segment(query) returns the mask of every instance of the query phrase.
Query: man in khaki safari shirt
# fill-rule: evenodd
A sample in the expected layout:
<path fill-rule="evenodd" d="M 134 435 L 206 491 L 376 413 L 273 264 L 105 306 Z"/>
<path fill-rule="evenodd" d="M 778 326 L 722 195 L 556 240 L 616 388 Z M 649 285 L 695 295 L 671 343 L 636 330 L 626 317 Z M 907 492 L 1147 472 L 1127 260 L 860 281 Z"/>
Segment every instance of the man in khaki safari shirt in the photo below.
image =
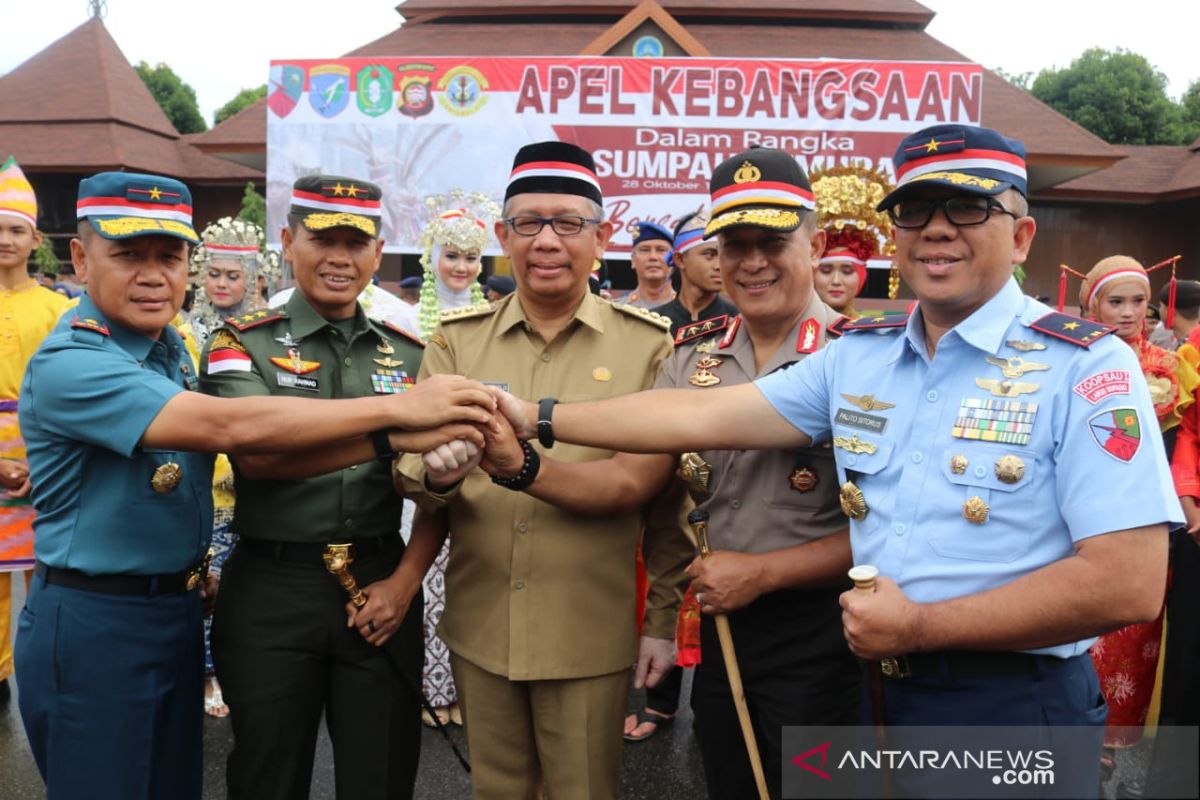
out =
<path fill-rule="evenodd" d="M 673 665 L 675 624 L 683 570 L 694 552 L 683 521 L 686 500 L 670 479 L 675 461 L 670 455 L 638 455 L 560 444 L 545 436 L 536 447 L 518 442 L 505 422 L 496 421 L 485 451 L 470 456 L 451 447 L 398 461 L 396 480 L 427 512 L 446 507 L 451 544 L 446 580 L 447 606 L 438 631 L 450 649 L 472 757 L 474 798 L 533 798 L 542 786 L 550 797 L 603 799 L 617 797 L 624 713 L 632 665 L 637 663 L 635 684 L 654 683 Z M 603 253 L 613 227 L 602 219 L 601 194 L 590 153 L 567 143 L 547 142 L 522 147 L 516 157 L 496 235 L 513 264 L 518 290 L 502 301 L 447 313 L 426 350 L 419 378 L 440 373 L 465 374 L 523 396 L 577 400 L 605 398 L 649 388 L 672 349 L 667 320 L 642 309 L 615 306 L 589 293 L 587 281 L 593 261 Z M 640 537 L 651 585 L 640 645 L 637 640 L 635 558 Z"/>

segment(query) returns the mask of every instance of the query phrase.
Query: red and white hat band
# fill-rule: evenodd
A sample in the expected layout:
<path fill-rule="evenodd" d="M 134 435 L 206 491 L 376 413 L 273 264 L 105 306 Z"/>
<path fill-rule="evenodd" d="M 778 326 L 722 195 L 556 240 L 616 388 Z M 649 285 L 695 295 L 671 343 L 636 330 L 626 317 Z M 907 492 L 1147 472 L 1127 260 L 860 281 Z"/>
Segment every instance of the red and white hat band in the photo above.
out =
<path fill-rule="evenodd" d="M 1149 278 L 1144 271 L 1133 269 L 1119 269 L 1105 275 L 1092 286 L 1087 294 L 1084 306 L 1085 312 L 1091 305 L 1092 301 L 1096 298 L 1101 287 L 1114 282 L 1122 280 L 1136 279 L 1144 283 L 1149 290 L 1150 284 Z"/>
<path fill-rule="evenodd" d="M 932 172 L 958 172 L 974 170 L 988 170 L 1010 174 L 1024 181 L 1027 177 L 1025 161 L 1018 156 L 995 150 L 968 149 L 944 155 L 936 155 L 907 162 L 897 168 L 898 185 L 902 185 L 922 175 Z"/>
<path fill-rule="evenodd" d="M 520 179 L 544 177 L 553 178 L 571 178 L 581 180 L 595 187 L 597 191 L 601 190 L 598 179 L 593 172 L 582 166 L 568 162 L 552 161 L 537 161 L 522 164 L 511 172 L 509 180 L 510 185 Z"/>
<path fill-rule="evenodd" d="M 850 250 L 842 249 L 827 252 L 819 261 L 818 264 L 841 263 L 848 262 L 858 266 L 865 266 L 866 262 L 861 259 Z"/>
<path fill-rule="evenodd" d="M 292 195 L 292 204 L 296 206 L 334 212 L 377 214 L 381 208 L 381 201 L 346 197 L 331 200 L 318 194 L 293 190 Z"/>
<path fill-rule="evenodd" d="M 213 253 L 222 253 L 243 254 L 254 253 L 258 252 L 259 248 L 255 246 L 249 245 L 246 246 L 209 243 L 204 244 L 205 249 Z"/>
<path fill-rule="evenodd" d="M 90 197 L 77 201 L 77 219 L 95 216 L 115 216 L 124 217 L 131 216 L 143 218 L 178 221 L 190 225 L 192 221 L 192 207 L 184 204 L 167 205 L 156 203 L 142 203 L 128 200 L 122 197 Z"/>
<path fill-rule="evenodd" d="M 813 194 L 799 187 L 780 182 L 759 181 L 747 183 L 736 184 L 720 189 L 712 194 L 712 213 L 713 217 L 734 207 L 746 205 L 773 205 L 814 209 L 815 205 Z"/>

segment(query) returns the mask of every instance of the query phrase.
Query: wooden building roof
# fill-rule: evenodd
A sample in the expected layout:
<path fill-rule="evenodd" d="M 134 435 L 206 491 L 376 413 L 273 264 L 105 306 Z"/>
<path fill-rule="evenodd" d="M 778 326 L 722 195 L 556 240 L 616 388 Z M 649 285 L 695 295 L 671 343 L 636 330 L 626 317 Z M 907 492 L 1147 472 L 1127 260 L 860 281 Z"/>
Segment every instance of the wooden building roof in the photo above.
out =
<path fill-rule="evenodd" d="M 14 155 L 26 171 L 87 173 L 109 169 L 162 172 L 191 182 L 237 183 L 264 178 L 261 171 L 205 154 L 192 145 L 192 137 L 179 135 L 100 20 L 93 17 L 0 78 L 0 108 L 5 109 L 0 125 L 0 142 L 6 152 Z"/>

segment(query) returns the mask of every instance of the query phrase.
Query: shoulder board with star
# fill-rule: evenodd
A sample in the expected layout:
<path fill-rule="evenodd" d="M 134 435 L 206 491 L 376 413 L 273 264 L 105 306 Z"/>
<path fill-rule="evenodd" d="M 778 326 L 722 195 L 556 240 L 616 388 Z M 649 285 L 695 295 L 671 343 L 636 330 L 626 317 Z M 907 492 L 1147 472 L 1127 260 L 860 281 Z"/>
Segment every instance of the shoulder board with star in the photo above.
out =
<path fill-rule="evenodd" d="M 377 323 L 381 326 L 421 348 L 425 348 L 425 342 L 410 332 L 386 320 L 378 320 Z"/>
<path fill-rule="evenodd" d="M 844 335 L 866 330 L 900 329 L 906 325 L 909 318 L 909 314 L 891 314 L 871 317 L 863 317 L 853 320 L 849 320 L 839 325 L 839 334 Z"/>
<path fill-rule="evenodd" d="M 674 341 L 675 346 L 680 346 L 691 341 L 723 331 L 727 328 L 730 322 L 730 315 L 727 314 L 705 320 L 701 320 L 681 327 L 677 331 Z"/>
<path fill-rule="evenodd" d="M 455 322 L 489 315 L 495 311 L 495 305 L 486 301 L 460 308 L 452 309 L 441 312 L 440 317 L 440 323 L 445 324 L 451 322 Z"/>
<path fill-rule="evenodd" d="M 91 331 L 106 337 L 111 335 L 108 326 L 94 319 L 75 316 L 69 326 L 74 329 Z"/>
<path fill-rule="evenodd" d="M 644 308 L 632 306 L 627 304 L 612 304 L 612 307 L 616 310 L 639 319 L 669 332 L 671 325 L 671 320 L 665 316 Z"/>
<path fill-rule="evenodd" d="M 852 321 L 848 316 L 841 315 L 834 321 L 828 324 L 826 328 L 826 332 L 827 338 L 837 338 L 843 336 L 842 326 Z"/>
<path fill-rule="evenodd" d="M 225 323 L 239 332 L 243 332 L 280 319 L 286 318 L 286 313 L 283 308 L 277 309 L 262 309 L 239 316 L 226 319 Z"/>
<path fill-rule="evenodd" d="M 1044 316 L 1029 324 L 1030 328 L 1058 339 L 1086 348 L 1099 339 L 1116 331 L 1116 327 L 1072 316 L 1064 313 L 1055 312 Z"/>

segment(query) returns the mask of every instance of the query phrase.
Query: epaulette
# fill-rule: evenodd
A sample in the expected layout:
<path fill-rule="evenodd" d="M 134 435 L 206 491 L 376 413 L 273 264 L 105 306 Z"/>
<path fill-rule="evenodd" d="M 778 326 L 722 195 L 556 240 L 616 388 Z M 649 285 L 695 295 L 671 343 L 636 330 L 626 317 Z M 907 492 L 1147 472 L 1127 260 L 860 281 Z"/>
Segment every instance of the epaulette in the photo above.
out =
<path fill-rule="evenodd" d="M 839 333 L 843 335 L 865 330 L 876 330 L 901 328 L 905 326 L 909 318 L 907 313 L 901 314 L 887 314 L 870 317 L 863 317 L 841 323 L 839 327 Z"/>
<path fill-rule="evenodd" d="M 88 330 L 106 336 L 110 336 L 110 330 L 106 325 L 94 319 L 75 316 L 69 325 L 73 329 Z"/>
<path fill-rule="evenodd" d="M 277 309 L 261 309 L 236 317 L 232 317 L 225 320 L 226 324 L 241 332 L 287 317 L 283 308 Z"/>
<path fill-rule="evenodd" d="M 386 328 L 390 331 L 406 339 L 419 347 L 424 348 L 426 344 L 421 339 L 410 332 L 386 320 L 376 320 L 380 325 Z"/>
<path fill-rule="evenodd" d="M 842 326 L 851 321 L 849 317 L 843 315 L 838 317 L 838 319 L 831 323 L 826 328 L 826 332 L 827 338 L 836 338 L 843 335 Z"/>
<path fill-rule="evenodd" d="M 617 310 L 656 326 L 664 330 L 669 331 L 671 326 L 671 320 L 665 316 L 641 307 L 633 306 L 626 304 L 613 303 L 613 308 Z"/>
<path fill-rule="evenodd" d="M 730 322 L 730 315 L 726 314 L 716 317 L 688 324 L 679 328 L 674 339 L 674 343 L 677 347 L 695 339 L 717 333 L 726 329 Z"/>
<path fill-rule="evenodd" d="M 1029 324 L 1030 328 L 1053 337 L 1087 348 L 1090 344 L 1115 331 L 1116 327 L 1072 316 L 1064 313 L 1052 312 Z"/>
<path fill-rule="evenodd" d="M 443 311 L 440 315 L 440 322 L 443 324 L 484 316 L 493 313 L 496 308 L 494 304 L 484 301 L 473 305 L 460 308 Z"/>

